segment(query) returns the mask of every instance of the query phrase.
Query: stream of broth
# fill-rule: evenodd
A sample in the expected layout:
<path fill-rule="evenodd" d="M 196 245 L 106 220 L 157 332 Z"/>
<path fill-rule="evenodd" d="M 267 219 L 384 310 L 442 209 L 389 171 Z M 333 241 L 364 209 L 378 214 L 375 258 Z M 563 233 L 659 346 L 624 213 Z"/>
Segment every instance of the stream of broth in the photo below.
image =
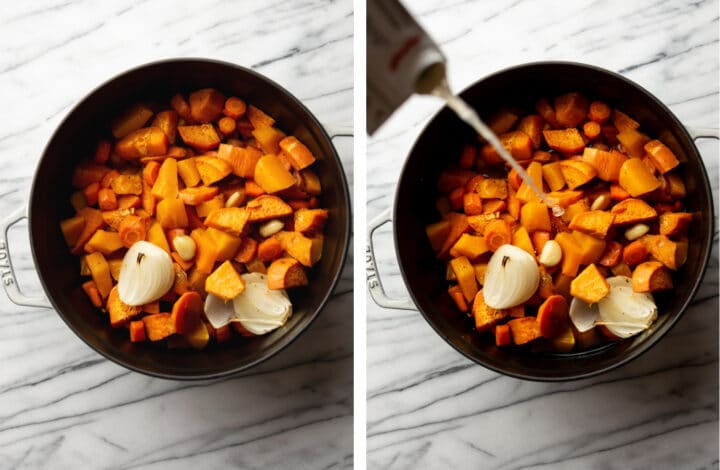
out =
<path fill-rule="evenodd" d="M 446 80 L 442 79 L 432 90 L 430 94 L 434 95 L 444 100 L 447 104 L 458 116 L 463 121 L 469 125 L 481 136 L 496 149 L 498 153 L 518 174 L 533 192 L 534 191 L 541 201 L 551 208 L 553 214 L 557 217 L 561 216 L 564 212 L 563 208 L 559 206 L 555 200 L 546 194 L 537 186 L 533 180 L 502 145 L 494 133 L 480 118 L 476 111 L 460 97 L 452 93 Z"/>

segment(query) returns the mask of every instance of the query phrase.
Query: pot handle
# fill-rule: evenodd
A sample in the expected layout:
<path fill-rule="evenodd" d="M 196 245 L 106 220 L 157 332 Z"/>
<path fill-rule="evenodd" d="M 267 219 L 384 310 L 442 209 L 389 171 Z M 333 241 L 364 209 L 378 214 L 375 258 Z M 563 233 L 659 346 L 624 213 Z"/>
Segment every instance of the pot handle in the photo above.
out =
<path fill-rule="evenodd" d="M 352 127 L 338 126 L 327 126 L 325 128 L 331 139 L 335 139 L 337 137 L 345 137 L 354 138 L 354 131 Z"/>
<path fill-rule="evenodd" d="M 2 280 L 2 284 L 9 299 L 17 305 L 31 307 L 53 308 L 47 298 L 43 297 L 29 297 L 23 294 L 19 288 L 10 255 L 8 240 L 8 233 L 10 228 L 19 221 L 27 217 L 27 207 L 20 207 L 0 222 L 0 276 Z"/>
<path fill-rule="evenodd" d="M 689 133 L 693 140 L 696 140 L 700 138 L 709 138 L 720 139 L 720 129 L 714 128 L 687 127 Z"/>
<path fill-rule="evenodd" d="M 375 255 L 373 243 L 373 235 L 376 230 L 385 224 L 392 221 L 391 214 L 391 209 L 387 209 L 376 217 L 376 218 L 368 223 L 367 232 L 366 263 L 366 280 L 369 291 L 375 303 L 384 308 L 408 310 L 417 310 L 415 304 L 409 299 L 395 299 L 388 297 L 383 287 L 375 259 Z"/>

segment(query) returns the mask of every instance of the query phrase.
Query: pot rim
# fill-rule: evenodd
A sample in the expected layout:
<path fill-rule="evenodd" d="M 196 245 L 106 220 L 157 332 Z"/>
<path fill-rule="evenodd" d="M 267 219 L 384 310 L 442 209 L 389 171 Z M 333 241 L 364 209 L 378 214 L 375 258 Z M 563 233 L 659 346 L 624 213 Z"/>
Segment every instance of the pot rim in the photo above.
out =
<path fill-rule="evenodd" d="M 127 369 L 149 376 L 166 379 L 189 381 L 214 379 L 235 375 L 256 366 L 272 357 L 290 345 L 309 328 L 329 301 L 341 277 L 345 266 L 351 233 L 351 221 L 352 215 L 349 189 L 343 165 L 331 138 L 324 127 L 310 110 L 296 97 L 285 88 L 269 78 L 247 67 L 221 60 L 197 57 L 177 57 L 144 63 L 122 71 L 105 80 L 88 92 L 70 109 L 57 126 L 43 148 L 34 173 L 27 206 L 28 231 L 33 262 L 44 292 L 55 311 L 70 329 L 89 347 L 107 359 Z M 99 349 L 82 334 L 66 317 L 65 313 L 59 309 L 53 297 L 48 294 L 49 290 L 46 281 L 36 268 L 39 264 L 32 235 L 33 215 L 33 203 L 38 171 L 50 146 L 66 123 L 87 100 L 119 78 L 146 68 L 172 64 L 182 64 L 191 65 L 195 63 L 212 64 L 230 68 L 251 75 L 270 86 L 293 102 L 305 113 L 304 118 L 319 131 L 321 137 L 330 148 L 332 157 L 340 168 L 340 177 L 336 180 L 345 196 L 345 206 L 348 216 L 342 223 L 345 236 L 342 242 L 339 266 L 332 278 L 329 288 L 320 301 L 316 309 L 308 314 L 309 318 L 305 324 L 291 336 L 287 333 L 265 351 L 247 364 L 222 371 L 193 374 L 164 373 L 160 371 L 148 370 L 122 361 L 117 355 L 120 351 L 104 342 L 108 349 L 104 350 Z"/>
<path fill-rule="evenodd" d="M 397 224 L 393 223 L 393 235 L 395 251 L 403 281 L 412 300 L 423 317 L 435 332 L 447 343 L 464 356 L 479 365 L 504 375 L 520 379 L 539 382 L 562 382 L 590 378 L 623 366 L 648 351 L 666 335 L 685 313 L 695 297 L 705 275 L 713 243 L 714 218 L 709 216 L 706 235 L 709 242 L 703 247 L 700 274 L 694 282 L 687 299 L 683 303 L 678 314 L 664 322 L 661 327 L 649 334 L 645 340 L 619 360 L 606 366 L 585 372 L 551 376 L 528 374 L 505 369 L 487 362 L 463 350 L 444 333 L 425 310 L 420 308 L 417 296 L 412 288 L 404 266 L 399 258 L 399 246 Z M 683 124 L 665 104 L 642 86 L 618 73 L 594 65 L 571 61 L 536 61 L 512 65 L 489 74 L 465 86 L 458 94 L 460 96 L 484 81 L 517 70 L 534 67 L 568 66 L 587 69 L 602 75 L 608 75 L 629 85 L 636 91 L 657 104 L 677 126 L 684 140 L 688 143 L 700 162 L 704 193 L 709 202 L 710 213 L 714 214 L 712 191 L 705 165 L 693 139 Z M 397 221 L 399 193 L 402 181 L 418 140 L 435 122 L 439 115 L 449 109 L 447 105 L 443 105 L 430 119 L 415 138 L 412 147 L 406 157 L 396 186 L 392 220 Z M 614 343 L 589 351 L 582 355 L 588 357 L 601 353 Z"/>

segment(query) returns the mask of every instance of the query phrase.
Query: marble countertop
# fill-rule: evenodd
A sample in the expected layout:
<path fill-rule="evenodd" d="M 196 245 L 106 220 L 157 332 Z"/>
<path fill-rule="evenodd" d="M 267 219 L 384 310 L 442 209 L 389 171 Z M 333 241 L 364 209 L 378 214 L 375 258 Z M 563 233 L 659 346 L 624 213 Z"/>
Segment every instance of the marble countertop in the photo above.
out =
<path fill-rule="evenodd" d="M 313 468 L 351 468 L 353 464 L 353 344 L 352 249 L 342 277 L 329 304 L 305 334 L 278 355 L 241 376 L 215 381 L 189 383 L 156 379 L 131 372 L 101 357 L 79 340 L 52 310 L 16 307 L 0 292 L 0 468 Z M 26 203 L 36 163 L 54 129 L 75 103 L 101 83 L 136 65 L 170 57 L 207 57 L 249 66 L 284 86 L 305 103 L 321 122 L 330 127 L 353 125 L 353 10 L 351 1 L 268 2 L 201 0 L 178 2 L 163 0 L 120 2 L 44 0 L 3 4 L 0 16 L 0 87 L 3 106 L 0 120 L 0 215 Z M 26 223 L 12 230 L 10 242 L 22 289 L 31 294 L 40 290 L 30 258 Z M 335 141 L 351 182 L 352 178 L 352 139 Z"/>
<path fill-rule="evenodd" d="M 491 469 L 689 469 L 718 467 L 718 260 L 716 231 L 715 247 L 700 291 L 684 317 L 654 349 L 624 367 L 594 378 L 566 383 L 535 383 L 509 378 L 475 365 L 446 344 L 417 312 L 381 309 L 368 297 L 367 378 L 367 462 L 370 469 L 418 468 Z M 714 1 L 547 1 L 459 2 L 452 0 L 419 0 L 406 3 L 447 53 L 450 84 L 456 91 L 505 66 L 539 60 L 570 60 L 593 64 L 626 75 L 656 95 L 688 126 L 718 127 L 718 3 Z M 404 159 L 428 119 L 442 107 L 438 99 L 413 97 L 368 141 L 367 164 L 367 213 L 369 221 L 393 204 L 394 191 Z M 390 224 L 376 234 L 380 272 L 391 297 L 408 297 L 395 261 Z M 717 218 L 718 141 L 698 141 L 712 183 Z"/>

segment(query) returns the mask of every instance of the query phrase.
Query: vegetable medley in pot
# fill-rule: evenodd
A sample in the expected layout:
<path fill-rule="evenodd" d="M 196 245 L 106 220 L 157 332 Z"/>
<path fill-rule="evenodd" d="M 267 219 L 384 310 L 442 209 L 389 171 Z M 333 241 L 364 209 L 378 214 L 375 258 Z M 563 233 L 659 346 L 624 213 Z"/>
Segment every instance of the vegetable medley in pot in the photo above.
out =
<path fill-rule="evenodd" d="M 514 170 L 509 170 L 492 145 L 469 143 L 463 148 L 458 162 L 439 174 L 437 209 L 443 218 L 425 228 L 436 257 L 447 262 L 446 277 L 450 285 L 448 292 L 458 309 L 472 317 L 477 332 L 494 334 L 496 346 L 529 345 L 530 350 L 566 352 L 588 350 L 602 343 L 630 337 L 650 328 L 658 314 L 653 294 L 672 289 L 675 272 L 685 263 L 687 255 L 687 231 L 695 216 L 684 210 L 685 185 L 679 170 L 680 161 L 664 143 L 644 133 L 635 119 L 605 103 L 574 92 L 548 99 L 539 98 L 531 115 L 516 109 L 501 109 L 487 122 L 511 156 L 523 166 L 533 182 L 563 209 L 563 215 L 556 217 Z"/>
<path fill-rule="evenodd" d="M 227 98 L 217 89 L 205 88 L 186 95 L 177 94 L 164 106 L 138 102 L 115 120 L 110 127 L 112 138 L 100 140 L 93 156 L 75 167 L 71 183 L 76 190 L 69 199 L 77 214 L 61 222 L 60 228 L 71 252 L 79 257 L 81 275 L 90 277 L 82 286 L 94 306 L 108 315 L 111 326 L 128 330 L 131 342 L 165 341 L 169 347 L 205 348 L 209 341 L 226 342 L 236 333 L 245 336 L 265 334 L 283 326 L 292 313 L 292 305 L 286 290 L 308 285 L 307 272 L 322 256 L 323 230 L 329 211 L 319 207 L 320 179 L 312 169 L 316 157 L 298 138 L 284 134 L 275 124 L 275 120 L 260 109 L 235 96 Z"/>

